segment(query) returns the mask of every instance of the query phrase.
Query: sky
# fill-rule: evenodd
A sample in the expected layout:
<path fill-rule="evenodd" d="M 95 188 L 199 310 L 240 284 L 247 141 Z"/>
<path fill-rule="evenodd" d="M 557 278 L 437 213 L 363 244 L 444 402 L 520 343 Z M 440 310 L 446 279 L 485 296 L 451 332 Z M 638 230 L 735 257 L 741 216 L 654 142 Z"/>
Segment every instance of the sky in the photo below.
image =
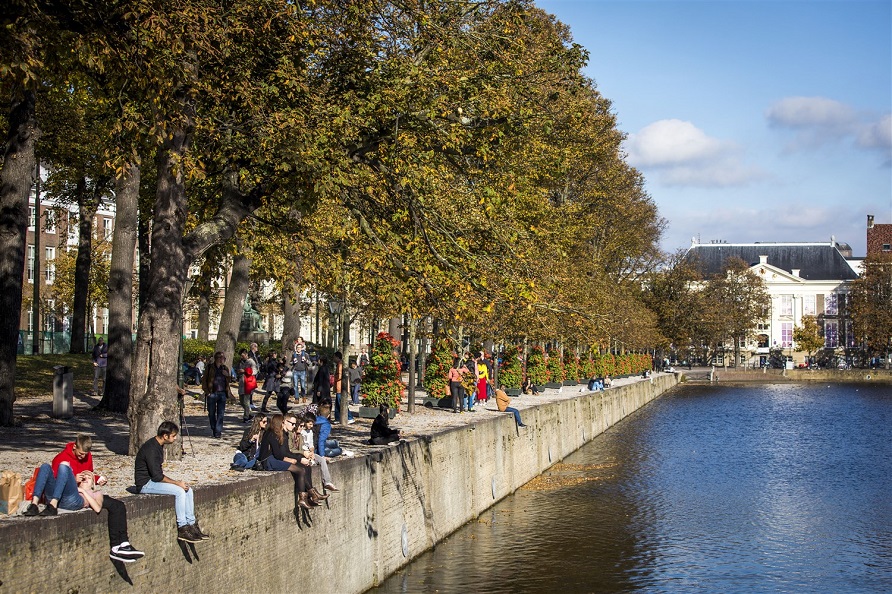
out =
<path fill-rule="evenodd" d="M 628 135 L 624 145 L 628 162 L 643 172 L 647 190 L 667 224 L 660 246 L 669 253 L 690 246 L 693 238 L 702 243 L 718 240 L 730 243 L 802 241 L 829 242 L 832 238 L 851 245 L 854 257 L 866 255 L 866 216 L 873 213 L 878 224 L 892 222 L 892 0 L 698 0 L 536 0 L 536 4 L 569 27 L 574 41 L 590 52 L 586 73 L 612 105 L 620 129 Z"/>

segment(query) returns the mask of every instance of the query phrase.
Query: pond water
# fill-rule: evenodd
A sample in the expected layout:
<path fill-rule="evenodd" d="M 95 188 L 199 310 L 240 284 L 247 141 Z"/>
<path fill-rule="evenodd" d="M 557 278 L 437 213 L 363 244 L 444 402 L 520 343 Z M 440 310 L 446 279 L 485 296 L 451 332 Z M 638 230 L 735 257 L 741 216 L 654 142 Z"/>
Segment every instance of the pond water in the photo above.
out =
<path fill-rule="evenodd" d="M 643 408 L 468 524 L 383 583 L 375 592 L 833 592 L 892 592 L 892 387 L 876 385 L 784 385 L 738 387 L 684 386 Z"/>

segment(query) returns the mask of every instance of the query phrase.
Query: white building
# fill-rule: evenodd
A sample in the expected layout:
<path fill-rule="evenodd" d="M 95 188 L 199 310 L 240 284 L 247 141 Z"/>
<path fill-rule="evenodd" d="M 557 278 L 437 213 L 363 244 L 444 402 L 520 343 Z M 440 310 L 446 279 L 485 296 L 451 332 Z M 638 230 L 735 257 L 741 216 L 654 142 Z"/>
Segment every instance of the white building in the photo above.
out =
<path fill-rule="evenodd" d="M 815 243 L 761 243 L 734 244 L 724 243 L 692 244 L 687 257 L 697 257 L 707 277 L 724 272 L 729 258 L 738 258 L 750 264 L 750 270 L 763 279 L 770 298 L 770 315 L 751 333 L 755 337 L 747 346 L 747 353 L 741 353 L 740 365 L 757 365 L 766 362 L 770 350 L 779 348 L 797 364 L 803 362 L 808 353 L 795 352 L 796 346 L 793 342 L 793 329 L 801 324 L 803 314 L 816 316 L 825 340 L 825 355 L 843 355 L 846 348 L 856 347 L 851 320 L 846 311 L 850 283 L 858 277 L 852 264 L 851 249 L 848 245 L 838 243 L 831 238 L 831 242 Z"/>

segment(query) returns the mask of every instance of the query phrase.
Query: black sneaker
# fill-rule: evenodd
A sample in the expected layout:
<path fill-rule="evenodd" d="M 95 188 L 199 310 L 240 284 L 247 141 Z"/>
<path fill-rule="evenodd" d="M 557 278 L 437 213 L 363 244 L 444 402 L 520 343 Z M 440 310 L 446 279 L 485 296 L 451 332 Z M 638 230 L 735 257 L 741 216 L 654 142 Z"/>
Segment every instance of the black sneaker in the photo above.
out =
<path fill-rule="evenodd" d="M 39 516 L 57 516 L 58 512 L 56 507 L 50 504 L 47 504 L 43 511 L 40 512 Z"/>
<path fill-rule="evenodd" d="M 129 543 L 126 542 L 111 548 L 109 555 L 111 559 L 127 563 L 133 562 L 145 556 L 145 553 L 132 547 Z"/>
<path fill-rule="evenodd" d="M 192 524 L 178 527 L 177 532 L 177 540 L 192 543 L 197 543 L 202 541 L 202 537 L 194 532 Z"/>
<path fill-rule="evenodd" d="M 22 514 L 24 516 L 35 516 L 39 515 L 39 509 L 37 505 L 31 503 Z"/>
<path fill-rule="evenodd" d="M 192 526 L 193 530 L 196 535 L 200 536 L 201 540 L 208 540 L 212 537 L 202 531 L 197 521 L 197 520 Z"/>

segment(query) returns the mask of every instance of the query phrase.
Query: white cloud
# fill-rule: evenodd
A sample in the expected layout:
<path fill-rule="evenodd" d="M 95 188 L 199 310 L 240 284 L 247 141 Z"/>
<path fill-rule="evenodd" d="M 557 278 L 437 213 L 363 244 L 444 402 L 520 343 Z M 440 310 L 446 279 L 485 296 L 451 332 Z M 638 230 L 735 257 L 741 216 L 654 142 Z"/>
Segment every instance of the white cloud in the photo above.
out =
<path fill-rule="evenodd" d="M 766 116 L 771 125 L 784 128 L 806 128 L 830 130 L 847 130 L 857 122 L 854 110 L 841 102 L 821 97 L 788 97 L 777 102 L 766 110 Z"/>
<path fill-rule="evenodd" d="M 786 148 L 793 151 L 833 144 L 853 142 L 856 147 L 869 150 L 877 150 L 883 154 L 887 165 L 892 161 L 892 117 L 888 114 L 878 118 L 874 115 L 857 112 L 854 108 L 838 101 L 821 97 L 788 97 L 777 102 L 766 110 L 765 116 L 771 127 L 794 131 L 793 139 Z"/>
<path fill-rule="evenodd" d="M 762 176 L 761 172 L 742 163 L 739 147 L 734 143 L 710 137 L 691 122 L 674 119 L 656 121 L 635 134 L 631 134 L 624 145 L 630 164 L 644 170 L 649 177 L 652 173 L 663 185 L 670 186 L 726 187 L 743 185 Z"/>

